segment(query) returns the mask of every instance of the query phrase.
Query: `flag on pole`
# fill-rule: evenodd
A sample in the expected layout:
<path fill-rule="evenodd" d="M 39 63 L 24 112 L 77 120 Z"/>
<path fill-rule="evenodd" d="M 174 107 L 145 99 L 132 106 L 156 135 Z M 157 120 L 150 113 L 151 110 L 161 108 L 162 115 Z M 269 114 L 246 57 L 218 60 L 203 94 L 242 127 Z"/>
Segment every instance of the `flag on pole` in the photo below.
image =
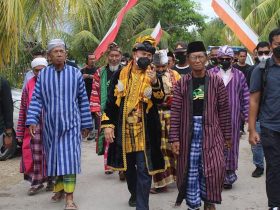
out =
<path fill-rule="evenodd" d="M 223 0 L 212 0 L 212 6 L 215 12 L 220 18 L 235 34 L 243 44 L 249 51 L 253 52 L 258 43 L 259 36 L 245 23 L 245 22 L 234 10 L 228 3 Z"/>
<path fill-rule="evenodd" d="M 102 55 L 106 51 L 109 44 L 114 41 L 117 35 L 122 22 L 124 16 L 132 7 L 136 5 L 137 1 L 138 0 L 128 0 L 126 4 L 120 11 L 118 14 L 117 18 L 114 21 L 107 33 L 94 52 L 97 61 Z"/>
<path fill-rule="evenodd" d="M 160 42 L 162 34 L 163 34 L 163 31 L 161 27 L 160 21 L 159 21 L 151 35 L 156 41 L 156 45 L 157 44 Z"/>

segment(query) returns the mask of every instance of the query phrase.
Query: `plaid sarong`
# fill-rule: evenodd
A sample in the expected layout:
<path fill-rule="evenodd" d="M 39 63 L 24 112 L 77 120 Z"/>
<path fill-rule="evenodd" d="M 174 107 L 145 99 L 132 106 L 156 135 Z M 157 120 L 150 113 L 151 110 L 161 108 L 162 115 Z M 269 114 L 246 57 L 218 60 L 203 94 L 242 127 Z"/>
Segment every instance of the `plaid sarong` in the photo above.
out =
<path fill-rule="evenodd" d="M 185 197 L 187 205 L 191 208 L 196 209 L 200 207 L 201 205 L 201 200 L 205 200 L 206 196 L 206 189 L 205 178 L 203 174 L 202 150 L 202 117 L 200 116 L 194 116 L 193 119 L 193 132 L 189 158 L 189 164 L 187 182 L 186 197 Z"/>
<path fill-rule="evenodd" d="M 57 176 L 55 180 L 54 191 L 54 193 L 60 192 L 60 191 L 64 190 L 65 193 L 73 193 L 75 189 L 76 183 L 76 174 L 73 174 L 69 175 Z"/>
<path fill-rule="evenodd" d="M 26 173 L 25 171 L 24 175 L 24 179 L 29 181 L 30 183 L 31 181 L 31 186 L 37 186 L 42 184 L 47 180 L 46 171 L 46 162 L 45 155 L 43 149 L 42 137 L 41 132 L 41 128 L 38 124 L 36 127 L 35 137 L 30 139 L 30 147 L 32 154 L 33 165 L 32 172 Z"/>
<path fill-rule="evenodd" d="M 237 179 L 237 175 L 236 175 L 235 171 L 230 170 L 226 170 L 225 178 L 224 180 L 224 184 L 228 184 L 232 185 Z"/>
<path fill-rule="evenodd" d="M 169 137 L 170 119 L 170 110 L 163 110 L 159 109 L 159 113 L 161 124 L 161 129 L 162 134 L 161 137 L 161 150 L 164 157 L 165 163 L 165 171 L 161 173 L 158 173 L 153 176 L 153 183 L 155 188 L 159 188 L 164 187 L 172 183 L 176 180 L 176 161 L 174 156 L 172 152 L 171 145 L 168 141 Z"/>

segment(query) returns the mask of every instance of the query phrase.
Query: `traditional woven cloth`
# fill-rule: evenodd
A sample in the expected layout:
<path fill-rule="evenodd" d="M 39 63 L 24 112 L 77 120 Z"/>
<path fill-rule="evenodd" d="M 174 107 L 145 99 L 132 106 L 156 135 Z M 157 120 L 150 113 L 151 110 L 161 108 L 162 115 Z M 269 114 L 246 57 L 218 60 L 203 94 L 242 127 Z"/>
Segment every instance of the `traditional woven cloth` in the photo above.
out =
<path fill-rule="evenodd" d="M 76 183 L 76 174 L 70 174 L 72 175 L 57 176 L 55 181 L 54 192 L 54 193 L 59 192 L 63 190 L 67 193 L 73 193 L 75 189 Z"/>
<path fill-rule="evenodd" d="M 202 151 L 202 117 L 200 116 L 194 116 L 193 119 L 194 126 L 193 129 L 193 134 L 191 146 L 190 150 L 188 175 L 187 180 L 186 198 L 186 202 L 188 206 L 195 209 L 200 207 L 201 205 L 201 200 L 205 200 L 206 196 L 206 191 L 205 178 L 203 174 Z"/>
<path fill-rule="evenodd" d="M 174 156 L 172 152 L 171 145 L 168 141 L 169 134 L 170 120 L 170 110 L 159 110 L 159 114 L 162 128 L 161 145 L 161 150 L 163 154 L 165 162 L 165 166 L 166 170 L 164 172 L 156 174 L 153 177 L 153 183 L 155 188 L 159 188 L 167 186 L 169 184 L 173 183 L 176 179 L 176 161 Z"/>

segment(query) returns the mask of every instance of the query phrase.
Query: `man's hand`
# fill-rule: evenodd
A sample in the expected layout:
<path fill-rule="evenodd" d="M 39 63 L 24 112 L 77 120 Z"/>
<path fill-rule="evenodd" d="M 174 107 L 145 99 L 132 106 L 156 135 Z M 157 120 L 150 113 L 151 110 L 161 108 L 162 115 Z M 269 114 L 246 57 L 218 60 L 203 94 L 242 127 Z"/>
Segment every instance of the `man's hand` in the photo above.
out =
<path fill-rule="evenodd" d="M 85 138 L 88 136 L 90 131 L 88 130 L 90 129 L 83 129 L 82 132 L 82 137 Z"/>
<path fill-rule="evenodd" d="M 249 134 L 249 142 L 251 145 L 255 145 L 260 142 L 260 137 L 258 133 L 257 134 L 256 130 L 252 130 L 254 131 L 250 131 Z"/>
<path fill-rule="evenodd" d="M 4 145 L 6 149 L 10 149 L 12 146 L 13 137 L 11 135 L 10 137 L 6 136 L 4 138 Z"/>
<path fill-rule="evenodd" d="M 225 143 L 225 148 L 229 150 L 232 146 L 232 141 L 230 140 L 226 140 Z"/>
<path fill-rule="evenodd" d="M 147 72 L 147 74 L 150 79 L 152 84 L 154 85 L 158 82 L 157 81 L 156 71 L 151 69 L 148 69 Z"/>
<path fill-rule="evenodd" d="M 172 144 L 171 148 L 172 146 L 172 150 L 173 154 L 178 156 L 179 155 L 179 151 L 180 143 L 179 142 L 176 142 L 172 143 Z"/>
<path fill-rule="evenodd" d="M 29 130 L 32 138 L 33 137 L 34 139 L 35 135 L 36 131 L 35 132 L 36 128 L 36 125 L 33 124 L 29 126 Z"/>
<path fill-rule="evenodd" d="M 114 133 L 114 129 L 112 128 L 105 128 L 104 131 L 105 140 L 110 143 L 113 143 L 114 141 L 115 136 Z"/>

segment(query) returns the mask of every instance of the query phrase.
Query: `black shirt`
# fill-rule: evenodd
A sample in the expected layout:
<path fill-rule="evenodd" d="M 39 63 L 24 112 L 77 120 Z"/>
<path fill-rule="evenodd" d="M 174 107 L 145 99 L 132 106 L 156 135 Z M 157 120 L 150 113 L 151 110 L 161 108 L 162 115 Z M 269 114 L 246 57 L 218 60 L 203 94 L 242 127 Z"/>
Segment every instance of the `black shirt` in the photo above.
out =
<path fill-rule="evenodd" d="M 193 112 L 193 116 L 201 116 L 203 115 L 204 97 L 205 77 L 201 78 L 195 78 L 193 77 Z"/>
<path fill-rule="evenodd" d="M 89 78 L 85 78 L 84 80 L 85 84 L 85 86 L 88 98 L 90 100 L 91 93 L 92 87 L 93 79 Z M 97 68 L 96 67 L 90 68 L 87 67 L 81 70 L 82 75 L 83 74 L 87 74 L 92 75 L 96 72 Z"/>
<path fill-rule="evenodd" d="M 13 128 L 13 103 L 10 85 L 6 79 L 0 77 L 0 134 L 1 134 L 6 130 L 4 129 L 9 129 Z"/>
<path fill-rule="evenodd" d="M 244 66 L 239 66 L 237 63 L 233 65 L 233 67 L 239 70 L 244 74 L 245 78 L 247 78 L 248 73 L 251 67 L 251 66 L 247 64 Z"/>

